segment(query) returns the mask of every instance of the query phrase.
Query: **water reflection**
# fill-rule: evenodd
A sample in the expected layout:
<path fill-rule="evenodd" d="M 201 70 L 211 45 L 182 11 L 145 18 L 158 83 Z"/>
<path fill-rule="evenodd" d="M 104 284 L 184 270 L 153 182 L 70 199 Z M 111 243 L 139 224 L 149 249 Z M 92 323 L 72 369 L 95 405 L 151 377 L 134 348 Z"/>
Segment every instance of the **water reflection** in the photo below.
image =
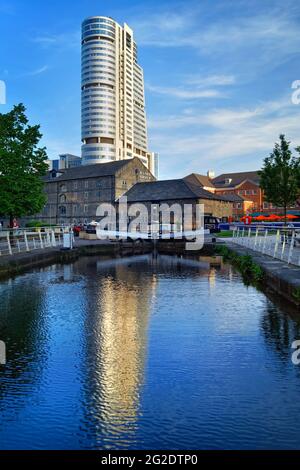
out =
<path fill-rule="evenodd" d="M 289 316 L 284 305 L 279 306 L 253 287 L 244 285 L 239 274 L 229 265 L 213 260 L 213 267 L 208 259 L 187 259 L 164 256 L 155 258 L 141 256 L 112 260 L 93 257 L 83 258 L 70 265 L 56 266 L 36 271 L 0 285 L 0 338 L 7 342 L 9 362 L 0 372 L 0 448 L 87 448 L 91 449 L 164 448 L 180 449 L 211 448 L 300 448 L 297 426 L 299 413 L 300 369 L 291 364 L 291 342 L 300 338 L 299 316 Z"/>
<path fill-rule="evenodd" d="M 104 447 L 107 439 L 118 442 L 118 446 L 125 445 L 134 438 L 139 408 L 140 391 L 144 378 L 144 370 L 146 357 L 148 326 L 151 300 L 156 284 L 155 278 L 151 277 L 141 280 L 140 270 L 130 268 L 136 264 L 142 265 L 146 260 L 142 258 L 130 259 L 110 260 L 94 263 L 89 260 L 81 260 L 76 267 L 79 273 L 88 269 L 90 275 L 86 284 L 89 301 L 85 323 L 86 349 L 84 366 L 86 375 L 84 400 L 86 405 L 84 423 L 88 433 L 98 428 L 99 432 L 93 433 L 94 445 Z"/>
<path fill-rule="evenodd" d="M 262 316 L 261 321 L 261 329 L 264 334 L 266 345 L 274 350 L 274 351 L 282 361 L 286 361 L 291 362 L 291 346 L 294 340 L 300 339 L 300 326 L 299 315 L 293 315 L 294 319 L 292 322 L 291 319 L 288 315 L 282 315 L 282 312 L 270 301 L 266 301 L 266 310 L 265 315 Z"/>
<path fill-rule="evenodd" d="M 43 287 L 29 276 L 23 278 L 22 282 L 18 279 L 8 281 L 0 285 L 0 338 L 6 343 L 7 353 L 7 365 L 0 368 L 0 417 L 0 426 L 5 414 L 10 414 L 12 409 L 16 414 L 26 399 L 26 394 L 30 393 L 32 383 L 37 387 L 47 358 L 47 331 L 45 327 L 45 319 L 43 313 L 45 302 L 44 291 Z M 2 403 L 10 404 L 8 410 Z M 21 389 L 23 393 L 19 394 Z"/>

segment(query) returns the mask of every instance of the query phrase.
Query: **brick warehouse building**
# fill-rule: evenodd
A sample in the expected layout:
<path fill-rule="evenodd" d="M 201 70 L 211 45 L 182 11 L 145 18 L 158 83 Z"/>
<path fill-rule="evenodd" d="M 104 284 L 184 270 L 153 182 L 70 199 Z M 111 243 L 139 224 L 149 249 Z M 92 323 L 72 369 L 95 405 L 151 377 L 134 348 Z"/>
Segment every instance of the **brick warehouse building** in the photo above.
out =
<path fill-rule="evenodd" d="M 216 194 L 219 194 L 232 200 L 233 204 L 233 214 L 234 218 L 238 218 L 247 213 L 262 213 L 266 214 L 282 212 L 282 208 L 277 208 L 264 199 L 264 195 L 262 190 L 260 187 L 260 179 L 258 171 L 252 171 L 250 172 L 228 173 L 219 175 L 219 176 L 210 178 L 206 176 L 193 173 L 185 177 L 185 180 L 198 185 Z M 292 212 L 300 214 L 299 202 L 296 201 L 294 206 L 289 208 Z"/>
<path fill-rule="evenodd" d="M 50 171 L 44 179 L 47 202 L 42 212 L 32 217 L 28 217 L 24 222 L 31 220 L 39 220 L 49 224 L 73 224 L 88 223 L 96 217 L 96 210 L 100 202 L 113 202 L 128 190 L 136 183 L 156 180 L 152 174 L 138 158 L 134 158 L 121 161 L 90 165 L 65 170 L 57 172 L 56 170 Z"/>
<path fill-rule="evenodd" d="M 263 210 L 264 204 L 263 192 L 259 185 L 260 179 L 257 171 L 247 172 L 223 174 L 213 179 L 213 183 L 215 188 L 215 192 L 223 195 L 234 194 L 238 196 L 242 199 L 241 204 L 236 206 L 236 211 L 237 215 L 241 214 L 242 215 L 246 212 L 259 212 Z"/>

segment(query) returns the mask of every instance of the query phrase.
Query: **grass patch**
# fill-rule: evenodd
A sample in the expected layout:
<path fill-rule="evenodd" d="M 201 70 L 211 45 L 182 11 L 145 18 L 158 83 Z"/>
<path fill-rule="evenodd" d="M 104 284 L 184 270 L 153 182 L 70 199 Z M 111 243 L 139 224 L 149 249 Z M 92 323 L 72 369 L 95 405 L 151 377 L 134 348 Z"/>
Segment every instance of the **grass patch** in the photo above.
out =
<path fill-rule="evenodd" d="M 231 238 L 233 235 L 233 231 L 231 230 L 223 230 L 225 231 L 220 231 L 217 235 L 217 237 L 228 238 L 226 237 Z"/>

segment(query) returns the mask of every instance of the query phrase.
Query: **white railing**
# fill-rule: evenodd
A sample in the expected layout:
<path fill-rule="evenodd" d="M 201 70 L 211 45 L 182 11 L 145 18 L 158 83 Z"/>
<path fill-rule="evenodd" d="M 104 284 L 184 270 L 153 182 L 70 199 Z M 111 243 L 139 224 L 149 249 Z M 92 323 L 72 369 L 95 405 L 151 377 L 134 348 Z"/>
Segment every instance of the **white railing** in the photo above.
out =
<path fill-rule="evenodd" d="M 61 246 L 63 245 L 63 237 L 64 233 L 70 233 L 70 228 L 66 227 L 53 227 L 51 228 L 45 227 L 38 228 L 5 230 L 0 230 L 0 256 L 11 255 L 24 252 L 30 252 L 34 250 L 51 248 Z"/>
<path fill-rule="evenodd" d="M 253 250 L 280 260 L 290 264 L 300 266 L 300 230 L 293 228 L 276 228 L 259 226 L 255 227 L 252 226 L 243 228 L 237 227 L 233 230 L 233 237 L 232 241 L 237 244 L 244 246 Z"/>

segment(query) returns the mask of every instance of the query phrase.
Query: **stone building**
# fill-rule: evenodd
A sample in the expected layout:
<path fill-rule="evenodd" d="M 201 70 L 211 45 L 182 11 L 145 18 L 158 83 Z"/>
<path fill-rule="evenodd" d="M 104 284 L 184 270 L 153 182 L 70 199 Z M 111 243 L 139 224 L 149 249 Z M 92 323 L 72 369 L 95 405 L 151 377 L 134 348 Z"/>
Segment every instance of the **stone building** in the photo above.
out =
<path fill-rule="evenodd" d="M 152 174 L 138 158 L 131 159 L 99 164 L 89 165 L 57 172 L 54 170 L 49 172 L 44 179 L 45 185 L 45 192 L 47 196 L 47 202 L 42 212 L 34 217 L 28 218 L 31 220 L 39 220 L 49 224 L 73 224 L 88 223 L 96 217 L 96 211 L 100 202 L 113 202 L 132 187 L 136 183 L 156 180 Z"/>
<path fill-rule="evenodd" d="M 204 211 L 205 215 L 212 215 L 227 220 L 232 216 L 233 206 L 232 202 L 221 196 L 205 190 L 198 185 L 191 184 L 183 179 L 156 181 L 144 183 L 138 183 L 126 192 L 127 202 L 129 209 L 133 204 L 142 203 L 147 207 L 149 221 L 151 213 L 158 211 L 159 205 L 166 204 L 170 207 L 174 204 L 179 204 L 183 214 L 184 210 L 184 205 L 191 204 L 194 215 L 192 225 L 185 225 L 185 230 L 193 230 L 196 228 L 195 221 L 195 212 L 196 204 L 204 204 Z M 175 224 L 174 217 L 171 212 L 170 223 Z"/>

